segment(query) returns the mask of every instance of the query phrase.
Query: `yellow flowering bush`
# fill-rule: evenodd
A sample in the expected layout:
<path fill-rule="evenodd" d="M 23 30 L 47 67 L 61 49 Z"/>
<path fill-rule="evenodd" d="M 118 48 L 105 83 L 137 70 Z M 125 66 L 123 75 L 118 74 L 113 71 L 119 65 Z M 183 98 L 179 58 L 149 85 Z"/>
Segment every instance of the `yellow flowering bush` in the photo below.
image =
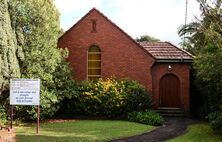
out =
<path fill-rule="evenodd" d="M 69 109 L 70 109 L 74 110 L 72 112 L 76 114 L 87 115 L 93 115 L 111 117 L 125 117 L 128 112 L 149 109 L 151 105 L 151 99 L 150 95 L 138 82 L 130 80 L 117 80 L 113 78 L 109 78 L 105 79 L 100 79 L 96 81 L 92 81 L 84 82 L 80 83 L 78 87 L 76 92 L 79 92 L 75 95 L 73 95 L 73 99 L 70 99 L 73 101 L 69 101 L 66 105 L 69 105 Z"/>

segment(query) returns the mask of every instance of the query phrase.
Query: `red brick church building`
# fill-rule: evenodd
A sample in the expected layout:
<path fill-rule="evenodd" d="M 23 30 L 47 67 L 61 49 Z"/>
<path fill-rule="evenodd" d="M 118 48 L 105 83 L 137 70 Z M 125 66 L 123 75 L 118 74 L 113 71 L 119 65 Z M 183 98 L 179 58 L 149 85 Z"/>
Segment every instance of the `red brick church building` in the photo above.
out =
<path fill-rule="evenodd" d="M 79 80 L 85 80 L 99 78 L 105 78 L 113 76 L 117 78 L 128 78 L 136 80 L 146 88 L 152 92 L 155 108 L 161 107 L 180 108 L 185 111 L 189 112 L 189 79 L 190 67 L 192 60 L 192 55 L 168 42 L 144 42 L 138 43 L 126 33 L 99 11 L 97 9 L 93 8 L 73 26 L 61 36 L 58 42 L 58 46 L 61 48 L 68 48 L 69 52 L 68 60 L 72 69 L 74 70 L 75 74 L 74 79 Z"/>

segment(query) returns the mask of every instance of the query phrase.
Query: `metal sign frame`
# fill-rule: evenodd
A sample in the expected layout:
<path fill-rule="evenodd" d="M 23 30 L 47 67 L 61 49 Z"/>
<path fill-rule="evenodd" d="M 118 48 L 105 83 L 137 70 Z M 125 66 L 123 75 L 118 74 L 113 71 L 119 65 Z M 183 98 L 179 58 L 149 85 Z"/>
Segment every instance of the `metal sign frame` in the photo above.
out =
<path fill-rule="evenodd" d="M 11 121 L 10 126 L 12 130 L 13 120 L 13 109 L 15 105 L 28 105 L 33 106 L 33 105 L 37 107 L 36 111 L 37 115 L 37 120 L 36 124 L 37 128 L 36 131 L 37 135 L 39 132 L 39 128 L 40 122 L 39 124 L 40 108 L 40 79 L 28 79 L 19 78 L 15 79 L 10 79 L 10 96 L 11 114 Z"/>

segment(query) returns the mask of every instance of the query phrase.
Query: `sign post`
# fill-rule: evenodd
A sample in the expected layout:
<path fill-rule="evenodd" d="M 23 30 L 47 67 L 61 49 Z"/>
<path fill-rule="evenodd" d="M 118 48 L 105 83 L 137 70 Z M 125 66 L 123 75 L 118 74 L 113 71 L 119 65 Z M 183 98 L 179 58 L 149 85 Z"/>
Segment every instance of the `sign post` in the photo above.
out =
<path fill-rule="evenodd" d="M 13 116 L 13 110 L 14 106 L 12 105 L 11 105 L 10 118 L 11 116 L 10 121 L 10 128 L 12 129 Z"/>
<path fill-rule="evenodd" d="M 10 96 L 11 114 L 11 122 L 10 126 L 12 129 L 13 113 L 13 109 L 14 105 L 32 105 L 37 106 L 37 134 L 39 131 L 39 124 L 40 102 L 40 79 L 11 79 L 10 82 Z"/>
<path fill-rule="evenodd" d="M 39 123 L 40 111 L 40 106 L 38 104 L 37 109 L 37 127 L 36 132 L 38 135 L 39 131 Z"/>

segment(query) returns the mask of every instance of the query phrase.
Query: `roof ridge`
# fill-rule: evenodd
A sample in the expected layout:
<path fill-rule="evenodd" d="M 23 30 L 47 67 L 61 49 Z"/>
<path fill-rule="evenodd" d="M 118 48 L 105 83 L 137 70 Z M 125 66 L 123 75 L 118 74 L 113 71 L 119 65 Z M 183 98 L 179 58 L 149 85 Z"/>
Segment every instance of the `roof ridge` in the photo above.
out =
<path fill-rule="evenodd" d="M 139 43 L 145 42 L 150 43 L 166 43 L 162 41 L 136 41 Z"/>

